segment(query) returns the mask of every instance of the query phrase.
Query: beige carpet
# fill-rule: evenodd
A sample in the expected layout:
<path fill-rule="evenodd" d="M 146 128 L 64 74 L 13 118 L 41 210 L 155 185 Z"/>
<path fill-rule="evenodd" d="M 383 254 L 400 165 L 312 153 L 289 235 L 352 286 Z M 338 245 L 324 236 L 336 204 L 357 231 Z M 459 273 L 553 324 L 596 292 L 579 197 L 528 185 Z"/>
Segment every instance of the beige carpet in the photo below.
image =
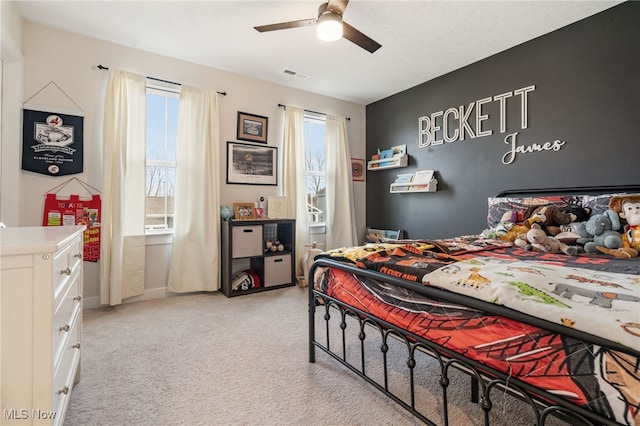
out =
<path fill-rule="evenodd" d="M 307 291 L 296 287 L 226 299 L 219 293 L 187 295 L 85 311 L 81 383 L 73 389 L 65 426 L 116 425 L 411 425 L 420 423 L 397 404 L 322 352 L 317 351 L 317 363 L 308 363 L 308 344 Z M 481 408 L 469 402 L 468 378 L 459 373 L 453 377 L 449 398 L 455 401 L 450 410 L 450 425 L 482 425 L 483 420 Z M 418 373 L 418 406 L 438 424 L 442 424 L 437 365 L 425 358 Z M 535 423 L 529 409 L 505 395 L 494 401 L 492 421 L 504 426 L 529 425 Z M 394 362 L 390 372 L 392 388 L 405 393 L 405 379 L 399 377 L 406 369 L 406 354 L 399 346 L 391 349 L 389 356 Z M 366 364 L 371 377 L 381 377 L 380 363 L 375 356 Z M 380 354 L 375 339 L 371 339 L 366 349 Z M 347 348 L 350 358 L 357 343 L 355 339 Z M 340 344 L 340 340 L 332 338 L 332 344 Z M 367 334 L 375 337 L 374 329 Z"/>

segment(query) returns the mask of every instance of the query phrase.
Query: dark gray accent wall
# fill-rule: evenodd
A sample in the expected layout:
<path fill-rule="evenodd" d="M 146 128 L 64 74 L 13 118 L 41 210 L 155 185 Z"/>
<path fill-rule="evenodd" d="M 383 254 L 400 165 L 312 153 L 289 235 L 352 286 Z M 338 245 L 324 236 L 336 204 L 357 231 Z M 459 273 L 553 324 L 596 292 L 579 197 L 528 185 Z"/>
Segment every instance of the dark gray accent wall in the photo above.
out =
<path fill-rule="evenodd" d="M 621 4 L 598 14 L 367 106 L 366 146 L 368 159 L 379 150 L 406 143 L 409 156 L 409 167 L 367 172 L 367 225 L 379 228 L 407 230 L 409 238 L 439 238 L 478 233 L 486 227 L 487 198 L 503 190 L 577 186 L 639 184 L 640 177 L 640 1 Z M 482 113 L 490 116 L 483 123 L 483 130 L 493 130 L 492 135 L 418 148 L 419 117 L 457 107 L 535 84 L 535 90 L 528 93 L 528 127 L 522 130 L 520 97 L 507 98 L 507 132 L 500 133 L 500 102 L 494 101 L 482 105 Z M 399 173 L 410 173 L 423 169 L 434 169 L 439 183 L 436 193 L 389 194 L 389 185 Z M 518 154 L 513 164 L 503 165 L 502 158 L 511 147 L 505 143 L 506 135 L 518 131 L 518 144 L 526 146 L 559 140 L 566 142 L 559 150 Z M 450 116 L 452 125 L 459 123 Z"/>

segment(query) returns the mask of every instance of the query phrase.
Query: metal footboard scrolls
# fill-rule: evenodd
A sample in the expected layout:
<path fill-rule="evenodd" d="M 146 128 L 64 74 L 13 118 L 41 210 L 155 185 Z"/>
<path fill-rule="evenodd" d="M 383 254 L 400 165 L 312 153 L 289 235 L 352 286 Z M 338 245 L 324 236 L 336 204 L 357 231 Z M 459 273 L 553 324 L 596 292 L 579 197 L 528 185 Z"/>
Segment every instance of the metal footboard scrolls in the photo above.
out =
<path fill-rule="evenodd" d="M 586 425 L 618 425 L 623 424 L 569 401 L 564 395 L 548 391 L 512 376 L 511 371 L 501 371 L 448 348 L 440 341 L 432 341 L 325 293 L 319 284 L 311 282 L 309 286 L 309 362 L 316 363 L 316 351 L 319 350 L 333 358 L 376 388 L 420 420 L 431 425 L 456 425 L 462 419 L 475 417 L 487 425 L 499 423 L 505 409 L 517 411 L 517 416 L 528 424 L 545 425 L 564 423 Z M 384 285 L 408 287 L 405 281 L 327 259 L 318 259 L 311 268 L 310 277 L 320 276 L 326 268 L 337 268 L 349 273 L 374 280 L 383 280 Z M 437 295 L 441 301 L 443 295 L 432 288 L 426 290 L 431 298 Z M 460 303 L 453 295 L 446 303 Z"/>

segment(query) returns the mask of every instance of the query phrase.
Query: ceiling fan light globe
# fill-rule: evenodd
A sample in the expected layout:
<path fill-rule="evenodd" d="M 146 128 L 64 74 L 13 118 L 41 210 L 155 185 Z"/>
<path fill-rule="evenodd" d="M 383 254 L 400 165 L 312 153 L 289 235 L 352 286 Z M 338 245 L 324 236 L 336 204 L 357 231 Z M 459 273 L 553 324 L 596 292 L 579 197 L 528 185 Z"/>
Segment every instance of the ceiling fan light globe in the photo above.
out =
<path fill-rule="evenodd" d="M 325 13 L 318 18 L 317 23 L 317 34 L 318 38 L 324 41 L 333 41 L 337 40 L 343 36 L 343 30 L 341 17 L 335 14 L 331 13 Z"/>

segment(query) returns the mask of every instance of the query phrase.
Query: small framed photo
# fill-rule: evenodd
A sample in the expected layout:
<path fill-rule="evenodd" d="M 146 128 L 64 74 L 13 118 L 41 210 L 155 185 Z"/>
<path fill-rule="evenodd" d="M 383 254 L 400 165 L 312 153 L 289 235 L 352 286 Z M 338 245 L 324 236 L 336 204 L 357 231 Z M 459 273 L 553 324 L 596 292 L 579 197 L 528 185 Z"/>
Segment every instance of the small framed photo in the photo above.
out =
<path fill-rule="evenodd" d="M 255 219 L 256 217 L 254 205 L 253 203 L 233 203 L 234 211 L 234 215 L 236 220 L 242 220 Z"/>
<path fill-rule="evenodd" d="M 352 179 L 353 181 L 357 181 L 361 182 L 365 181 L 365 163 L 364 159 L 352 158 L 351 157 Z"/>
<path fill-rule="evenodd" d="M 239 111 L 237 117 L 237 139 L 241 140 L 264 143 L 267 143 L 268 117 L 251 114 Z"/>

